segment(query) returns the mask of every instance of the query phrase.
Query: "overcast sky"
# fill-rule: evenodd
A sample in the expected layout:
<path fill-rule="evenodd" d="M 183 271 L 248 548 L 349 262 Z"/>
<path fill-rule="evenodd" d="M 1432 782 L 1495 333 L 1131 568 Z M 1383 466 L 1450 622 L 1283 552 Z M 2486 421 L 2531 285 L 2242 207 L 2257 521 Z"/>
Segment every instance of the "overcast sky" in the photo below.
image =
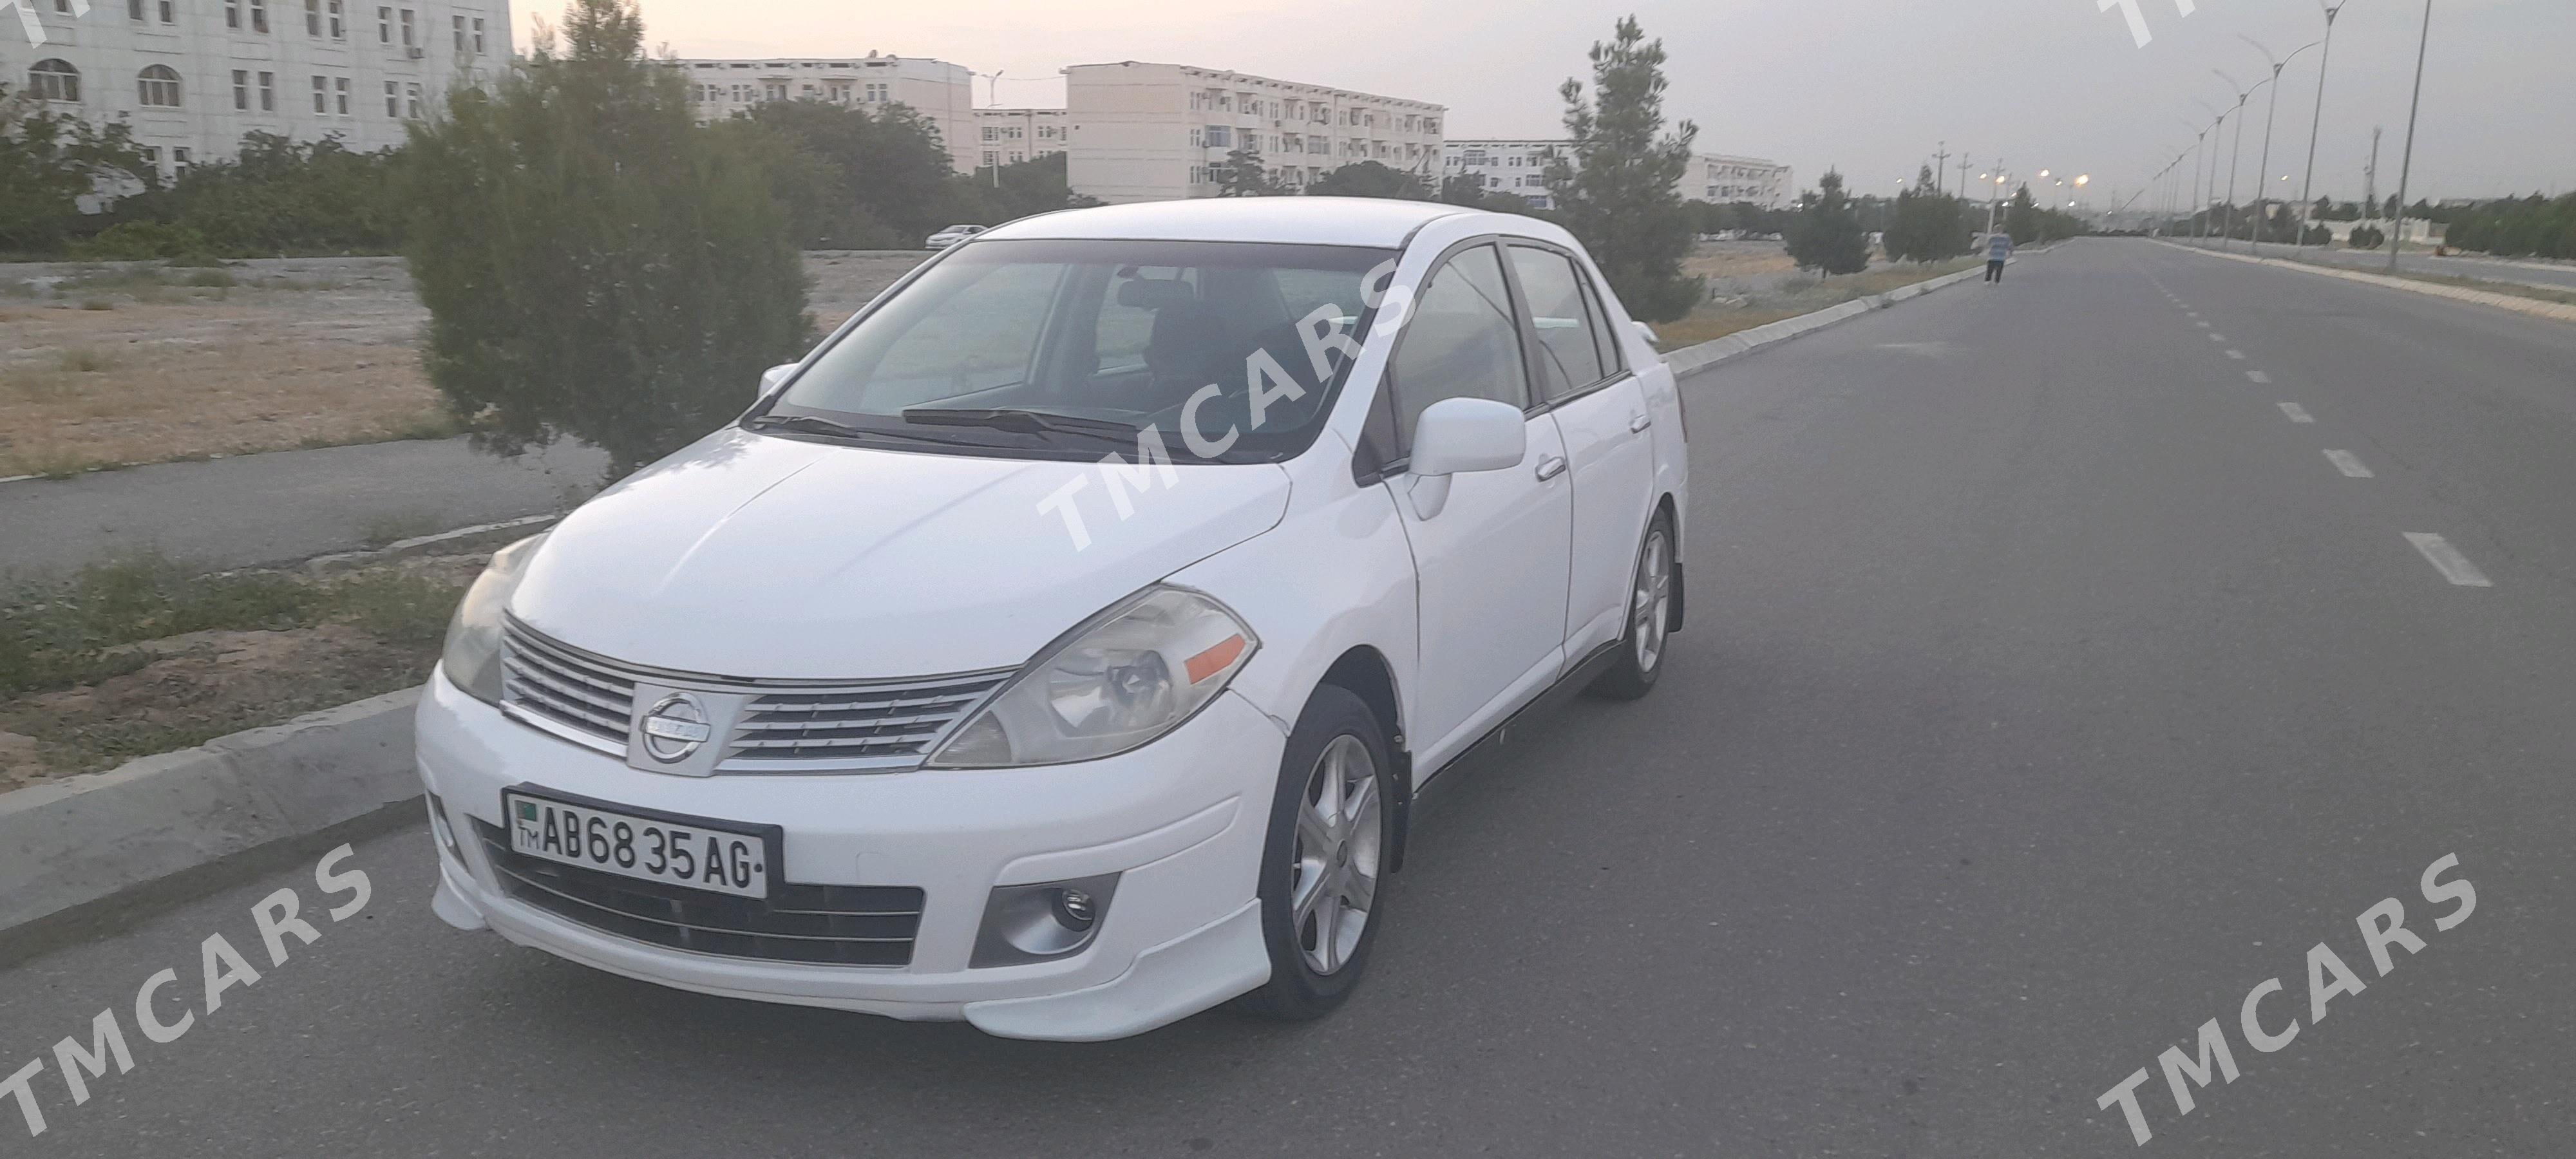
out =
<path fill-rule="evenodd" d="M 2074 0 L 1486 0 L 642 0 L 652 40 L 686 56 L 861 56 L 870 51 L 938 57 L 1001 78 L 1001 104 L 1060 105 L 1062 65 L 1128 59 L 1181 62 L 1432 101 L 1449 106 L 1448 136 L 1554 136 L 1560 129 L 1559 82 L 1587 73 L 1586 48 L 1631 11 L 1669 52 L 1667 114 L 1700 124 L 1699 148 L 1793 163 L 1802 187 L 1831 164 L 1859 191 L 1893 190 L 1947 140 L 1953 159 L 1964 150 L 1984 169 L 1999 154 L 2014 172 L 2090 172 L 2097 207 L 2115 190 L 2125 200 L 2210 119 L 2193 98 L 2233 107 L 2235 93 L 2209 70 L 2220 67 L 2251 85 L 2270 71 L 2245 34 L 2284 54 L 2323 35 L 2317 0 L 2196 0 L 2196 14 L 2179 16 L 2177 0 L 2136 0 L 2153 40 L 2139 47 L 2121 12 Z M 2576 0 L 2436 0 L 2411 199 L 2576 189 Z M 2319 193 L 2359 197 L 2373 126 L 2385 126 L 2380 194 L 2395 192 L 2423 0 L 2350 0 L 2336 28 L 2316 180 Z M 2270 172 L 2300 184 L 2320 53 L 2311 49 L 2285 72 Z M 2250 199 L 2269 88 L 2252 101 L 2240 190 Z M 535 12 L 551 15 L 559 0 L 535 0 Z"/>

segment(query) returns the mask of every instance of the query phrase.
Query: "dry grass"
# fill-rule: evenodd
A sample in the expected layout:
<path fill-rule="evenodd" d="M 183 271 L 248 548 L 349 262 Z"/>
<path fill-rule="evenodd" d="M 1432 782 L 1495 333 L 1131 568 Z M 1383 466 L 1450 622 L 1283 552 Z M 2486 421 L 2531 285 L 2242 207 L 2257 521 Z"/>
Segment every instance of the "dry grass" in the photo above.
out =
<path fill-rule="evenodd" d="M 1800 275 L 1775 279 L 1771 287 L 1709 302 L 1682 319 L 1656 326 L 1662 349 L 1669 351 L 1705 342 L 1971 268 L 1975 260 L 1961 259 L 1949 262 L 1876 268 L 1859 274 L 1822 278 Z"/>
<path fill-rule="evenodd" d="M 444 437 L 458 432 L 420 366 L 417 342 L 427 320 L 399 258 L 252 262 L 221 270 L 166 270 L 145 266 L 0 266 L 0 288 L 14 305 L 0 315 L 0 477 L 24 474 L 60 476 L 100 467 L 397 439 Z M 807 255 L 814 313 L 820 325 L 834 326 L 922 259 L 920 254 L 824 253 Z"/>

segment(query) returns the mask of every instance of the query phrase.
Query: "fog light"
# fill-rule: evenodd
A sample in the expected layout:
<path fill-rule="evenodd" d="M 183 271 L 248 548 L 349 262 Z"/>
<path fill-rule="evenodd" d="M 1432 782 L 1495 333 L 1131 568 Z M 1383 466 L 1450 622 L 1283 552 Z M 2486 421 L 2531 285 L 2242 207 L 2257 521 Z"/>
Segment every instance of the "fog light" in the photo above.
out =
<path fill-rule="evenodd" d="M 1079 889 L 1066 888 L 1054 891 L 1053 898 L 1056 919 L 1068 929 L 1078 931 L 1089 930 L 1097 915 L 1091 895 Z"/>
<path fill-rule="evenodd" d="M 997 887 L 991 891 L 969 966 L 978 968 L 1024 964 L 1068 957 L 1084 951 L 1095 939 L 1120 877 L 1111 874 L 1087 878 Z"/>

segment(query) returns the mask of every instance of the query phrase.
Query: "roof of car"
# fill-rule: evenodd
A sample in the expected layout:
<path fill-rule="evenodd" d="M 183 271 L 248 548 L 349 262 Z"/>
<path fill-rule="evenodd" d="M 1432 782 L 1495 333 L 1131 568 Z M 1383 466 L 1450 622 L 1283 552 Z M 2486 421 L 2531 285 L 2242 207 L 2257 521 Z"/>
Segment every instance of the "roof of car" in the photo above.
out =
<path fill-rule="evenodd" d="M 1130 204 L 1048 213 L 995 227 L 982 236 L 991 239 L 1138 239 L 1230 241 L 1400 247 L 1413 232 L 1434 219 L 1473 211 L 1441 203 L 1369 198 L 1282 196 L 1272 197 L 1191 199 Z"/>

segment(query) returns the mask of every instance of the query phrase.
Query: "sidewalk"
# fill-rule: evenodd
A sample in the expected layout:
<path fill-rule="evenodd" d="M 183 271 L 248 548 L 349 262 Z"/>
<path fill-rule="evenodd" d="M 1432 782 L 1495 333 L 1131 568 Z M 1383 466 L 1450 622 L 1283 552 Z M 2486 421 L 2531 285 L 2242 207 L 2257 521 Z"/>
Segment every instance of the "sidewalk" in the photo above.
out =
<path fill-rule="evenodd" d="M 555 511 L 598 488 L 607 457 L 587 447 L 560 446 L 512 460 L 477 454 L 460 438 L 275 452 L 200 462 L 162 464 L 84 474 L 71 479 L 0 482 L 0 576 L 59 575 L 101 558 L 146 549 L 214 569 L 290 561 L 458 527 Z"/>

